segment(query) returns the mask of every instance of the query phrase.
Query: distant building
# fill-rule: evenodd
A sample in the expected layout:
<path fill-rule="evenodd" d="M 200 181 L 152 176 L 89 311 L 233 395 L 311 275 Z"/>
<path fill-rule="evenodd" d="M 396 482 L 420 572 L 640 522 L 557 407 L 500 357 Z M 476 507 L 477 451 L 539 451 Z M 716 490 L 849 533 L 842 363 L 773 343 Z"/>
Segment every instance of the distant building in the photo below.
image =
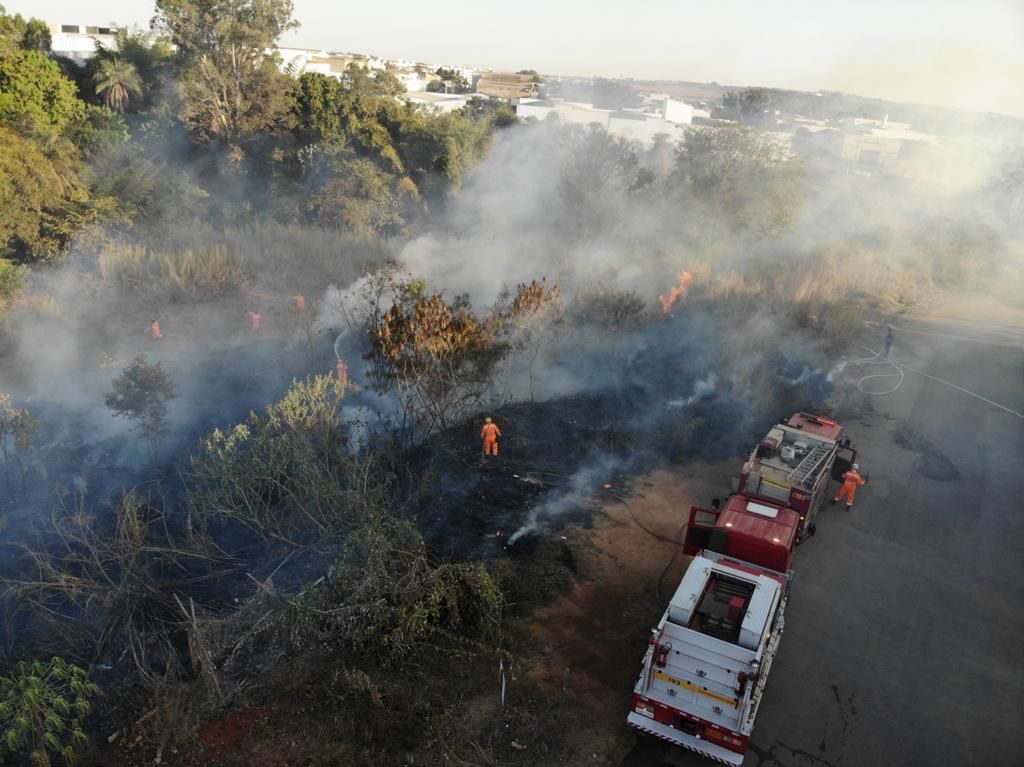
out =
<path fill-rule="evenodd" d="M 430 81 L 438 79 L 436 76 L 428 74 L 420 75 L 415 70 L 409 71 L 398 70 L 393 73 L 404 86 L 408 93 L 424 93 Z"/>
<path fill-rule="evenodd" d="M 275 50 L 281 58 L 281 70 L 290 70 L 296 74 L 308 72 L 317 73 L 340 79 L 351 65 L 373 72 L 385 71 L 386 67 L 384 60 L 377 57 L 351 53 L 330 52 L 319 49 L 311 49 L 280 47 Z"/>
<path fill-rule="evenodd" d="M 536 96 L 538 91 L 537 84 L 533 82 L 533 76 L 525 74 L 501 73 L 487 72 L 480 77 L 476 87 L 477 92 L 493 97 L 513 101 L 523 98 L 531 98 Z"/>
<path fill-rule="evenodd" d="M 477 72 L 474 68 L 466 66 L 451 66 L 442 64 L 428 71 L 434 72 L 438 69 L 442 68 L 453 72 L 458 76 L 462 78 L 468 83 L 472 84 L 477 77 Z"/>
<path fill-rule="evenodd" d="M 330 74 L 330 66 L 322 61 L 330 56 L 326 51 L 318 49 L 311 49 L 280 47 L 276 49 L 281 59 L 281 66 L 284 71 L 289 69 L 297 75 L 306 72 L 317 72 L 323 74 Z M 313 63 L 317 61 L 322 63 Z"/>
<path fill-rule="evenodd" d="M 663 104 L 661 118 L 669 123 L 689 125 L 692 124 L 695 112 L 694 107 L 687 103 L 666 97 Z"/>
<path fill-rule="evenodd" d="M 433 112 L 440 113 L 448 113 L 465 107 L 474 94 L 452 94 L 425 92 L 407 93 L 403 98 L 411 104 L 422 106 Z"/>
<path fill-rule="evenodd" d="M 635 110 L 611 110 L 595 108 L 592 104 L 580 102 L 570 102 L 559 99 L 522 99 L 516 105 L 517 116 L 524 120 L 530 118 L 539 120 L 554 119 L 566 124 L 597 125 L 606 129 L 609 133 L 643 143 L 651 143 L 658 134 L 666 134 L 673 142 L 683 137 L 684 128 L 681 124 L 670 122 L 661 117 Z"/>
<path fill-rule="evenodd" d="M 609 117 L 608 131 L 614 135 L 648 144 L 652 143 L 658 135 L 667 135 L 673 143 L 682 138 L 685 129 L 681 127 L 681 123 L 671 122 L 664 119 L 630 111 L 625 110 L 612 113 Z"/>
<path fill-rule="evenodd" d="M 51 36 L 51 50 L 55 55 L 73 60 L 77 63 L 82 64 L 96 55 L 96 43 L 100 42 L 107 46 L 114 46 L 116 35 L 120 28 L 114 25 L 100 26 L 69 24 L 48 24 Z"/>
<path fill-rule="evenodd" d="M 911 130 L 909 124 L 858 118 L 844 121 L 841 129 L 801 119 L 797 121 L 799 129 L 794 136 L 794 150 L 807 157 L 840 162 L 854 167 L 860 171 L 888 176 L 926 180 L 932 175 L 930 166 L 935 151 L 941 149 L 935 136 Z"/>

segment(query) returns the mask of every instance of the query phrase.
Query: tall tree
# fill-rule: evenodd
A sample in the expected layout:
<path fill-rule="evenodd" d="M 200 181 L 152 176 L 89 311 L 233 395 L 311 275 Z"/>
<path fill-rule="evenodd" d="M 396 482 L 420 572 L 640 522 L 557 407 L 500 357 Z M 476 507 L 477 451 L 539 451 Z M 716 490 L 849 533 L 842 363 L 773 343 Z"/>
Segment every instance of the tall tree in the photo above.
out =
<path fill-rule="evenodd" d="M 23 134 L 48 140 L 56 137 L 73 121 L 84 114 L 84 105 L 78 97 L 74 83 L 63 75 L 58 65 L 44 54 L 35 50 L 0 50 L 0 124 L 7 125 Z"/>
<path fill-rule="evenodd" d="M 128 111 L 155 106 L 159 99 L 165 96 L 164 86 L 169 82 L 171 65 L 174 59 L 174 53 L 166 37 L 155 37 L 139 32 L 131 32 L 123 29 L 118 31 L 112 44 L 108 44 L 98 41 L 96 55 L 86 68 L 87 75 L 94 84 L 100 69 L 106 66 L 105 62 L 126 62 L 133 65 L 141 82 L 141 96 L 136 95 L 137 101 L 126 105 Z"/>
<path fill-rule="evenodd" d="M 183 105 L 182 117 L 199 136 L 234 143 L 247 135 L 287 126 L 291 103 L 288 97 L 292 81 L 279 70 L 279 57 L 273 51 L 279 36 L 298 25 L 292 19 L 293 5 L 291 0 L 157 0 L 154 26 L 167 32 L 178 51 L 179 81 Z"/>
<path fill-rule="evenodd" d="M 26 20 L 19 13 L 12 16 L 6 14 L 4 6 L 0 4 L 0 51 L 15 48 L 26 51 L 49 52 L 51 44 L 51 37 L 48 26 L 44 21 L 34 18 Z"/>
<path fill-rule="evenodd" d="M 669 184 L 683 194 L 687 205 L 706 208 L 705 224 L 721 223 L 729 230 L 759 238 L 781 235 L 795 225 L 807 196 L 806 177 L 802 163 L 770 134 L 745 127 L 690 128 L 679 150 Z M 711 235 L 705 226 L 705 237 Z"/>
<path fill-rule="evenodd" d="M 160 441 L 166 430 L 167 402 L 176 396 L 176 391 L 168 373 L 162 368 L 160 363 L 150 364 L 144 354 L 139 354 L 113 382 L 112 390 L 105 396 L 105 403 L 116 415 L 127 418 L 135 423 L 136 430 L 146 441 L 151 458 L 156 456 Z"/>
<path fill-rule="evenodd" d="M 130 62 L 116 56 L 99 62 L 96 72 L 93 76 L 96 95 L 102 95 L 107 107 L 123 113 L 131 97 L 140 98 L 143 93 L 143 82 L 135 65 Z"/>
<path fill-rule="evenodd" d="M 0 257 L 11 256 L 24 261 L 51 258 L 59 255 L 69 240 L 77 225 L 76 212 L 81 213 L 80 204 L 86 202 L 86 194 L 74 169 L 45 153 L 37 143 L 13 131 L 0 126 L 0 216 Z"/>

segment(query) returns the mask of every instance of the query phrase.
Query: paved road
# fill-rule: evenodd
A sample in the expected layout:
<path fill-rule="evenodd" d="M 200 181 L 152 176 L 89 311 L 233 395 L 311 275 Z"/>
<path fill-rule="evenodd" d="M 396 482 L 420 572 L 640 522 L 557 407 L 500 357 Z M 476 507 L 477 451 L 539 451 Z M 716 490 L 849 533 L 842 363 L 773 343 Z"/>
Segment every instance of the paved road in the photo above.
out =
<path fill-rule="evenodd" d="M 818 535 L 799 550 L 786 630 L 758 719 L 746 767 L 778 767 L 1024 765 L 1024 420 L 909 371 L 901 387 L 891 395 L 870 397 L 854 390 L 839 403 L 837 415 L 847 426 L 871 476 L 851 514 L 829 506 L 818 525 Z M 908 324 L 893 346 L 892 357 L 1024 413 L 1024 331 L 933 320 Z M 627 758 L 627 765 L 708 765 L 701 758 L 646 742 Z M 896 382 L 877 379 L 865 383 L 885 390 Z"/>

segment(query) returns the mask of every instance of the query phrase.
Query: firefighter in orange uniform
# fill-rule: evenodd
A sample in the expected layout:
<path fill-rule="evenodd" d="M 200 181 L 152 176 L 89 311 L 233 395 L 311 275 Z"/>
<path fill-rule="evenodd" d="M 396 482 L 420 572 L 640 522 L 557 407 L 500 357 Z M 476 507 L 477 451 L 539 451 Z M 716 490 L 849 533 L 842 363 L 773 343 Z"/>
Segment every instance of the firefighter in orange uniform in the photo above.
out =
<path fill-rule="evenodd" d="M 163 338 L 159 322 L 156 318 L 151 321 L 151 338 L 154 340 L 159 340 Z"/>
<path fill-rule="evenodd" d="M 263 318 L 261 314 L 256 311 L 251 311 L 248 313 L 250 319 L 252 331 L 258 332 L 261 330 L 261 326 Z"/>
<path fill-rule="evenodd" d="M 346 365 L 341 358 L 338 358 L 336 366 L 337 381 L 339 385 L 343 385 L 347 384 L 348 378 L 348 373 Z"/>
<path fill-rule="evenodd" d="M 498 456 L 498 438 L 501 437 L 501 431 L 490 417 L 486 417 L 481 433 L 481 437 L 483 441 L 483 449 L 485 457 L 491 455 Z"/>
<path fill-rule="evenodd" d="M 852 508 L 857 487 L 864 485 L 866 481 L 859 472 L 859 465 L 855 463 L 843 476 L 843 484 L 839 492 L 831 502 L 835 505 L 843 496 L 847 496 L 846 510 L 850 511 Z"/>
<path fill-rule="evenodd" d="M 292 297 L 295 303 L 294 304 L 294 309 L 296 314 L 303 314 L 305 311 L 305 298 L 303 294 L 300 293 Z"/>

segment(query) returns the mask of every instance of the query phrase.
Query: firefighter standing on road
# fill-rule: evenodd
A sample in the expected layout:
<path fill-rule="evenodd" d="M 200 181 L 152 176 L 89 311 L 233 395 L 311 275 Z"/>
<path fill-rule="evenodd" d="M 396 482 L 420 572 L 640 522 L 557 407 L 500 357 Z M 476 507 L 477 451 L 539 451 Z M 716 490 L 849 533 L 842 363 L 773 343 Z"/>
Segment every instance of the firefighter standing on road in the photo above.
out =
<path fill-rule="evenodd" d="M 889 325 L 887 334 L 884 341 L 884 349 L 881 356 L 884 358 L 888 357 L 894 338 L 894 328 Z"/>
<path fill-rule="evenodd" d="M 255 311 L 249 311 L 249 315 L 251 326 L 252 331 L 259 332 L 261 328 L 263 317 L 259 312 Z"/>
<path fill-rule="evenodd" d="M 301 293 L 296 294 L 298 295 L 293 296 L 294 305 L 294 309 L 295 313 L 300 315 L 304 313 L 306 305 L 304 295 Z"/>
<path fill-rule="evenodd" d="M 498 438 L 501 437 L 501 432 L 497 425 L 493 423 L 491 417 L 486 417 L 481 433 L 481 437 L 483 441 L 483 451 L 485 457 L 491 455 L 498 456 Z"/>
<path fill-rule="evenodd" d="M 340 385 L 346 385 L 348 381 L 348 372 L 347 367 L 343 360 L 339 357 L 336 364 L 337 383 Z"/>
<path fill-rule="evenodd" d="M 156 318 L 151 321 L 151 338 L 154 340 L 159 340 L 163 338 L 159 322 Z"/>
<path fill-rule="evenodd" d="M 859 472 L 859 465 L 854 463 L 851 468 L 843 476 L 843 484 L 839 492 L 832 501 L 834 505 L 845 495 L 847 499 L 846 508 L 849 512 L 852 508 L 857 487 L 866 483 L 866 481 Z"/>

